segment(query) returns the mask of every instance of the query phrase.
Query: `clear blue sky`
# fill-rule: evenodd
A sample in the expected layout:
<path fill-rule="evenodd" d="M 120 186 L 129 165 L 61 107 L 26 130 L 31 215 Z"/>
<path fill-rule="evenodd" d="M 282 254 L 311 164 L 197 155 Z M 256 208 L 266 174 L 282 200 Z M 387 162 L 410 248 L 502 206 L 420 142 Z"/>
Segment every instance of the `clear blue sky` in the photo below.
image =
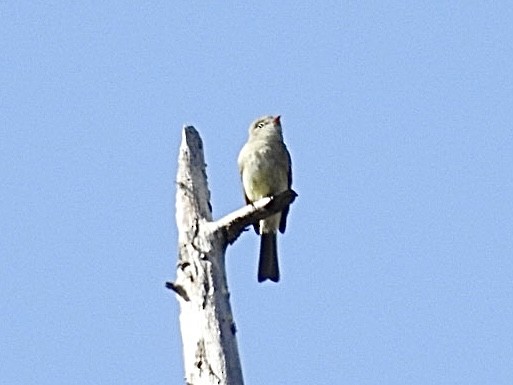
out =
<path fill-rule="evenodd" d="M 262 114 L 281 114 L 285 138 L 293 158 L 294 188 L 300 194 L 290 213 L 287 233 L 279 238 L 282 280 L 278 285 L 256 283 L 258 238 L 249 231 L 227 250 L 228 278 L 246 384 L 484 384 L 513 384 L 513 5 L 509 2 L 409 2 L 387 1 L 260 2 L 256 3 L 169 1 L 94 1 L 4 1 L 0 9 L 0 383 L 9 385 L 182 384 L 183 372 L 177 301 L 163 283 L 174 278 L 177 251 L 174 204 L 176 164 L 182 124 L 194 124 L 204 141 L 215 218 L 243 205 L 236 160 L 251 121 Z"/>

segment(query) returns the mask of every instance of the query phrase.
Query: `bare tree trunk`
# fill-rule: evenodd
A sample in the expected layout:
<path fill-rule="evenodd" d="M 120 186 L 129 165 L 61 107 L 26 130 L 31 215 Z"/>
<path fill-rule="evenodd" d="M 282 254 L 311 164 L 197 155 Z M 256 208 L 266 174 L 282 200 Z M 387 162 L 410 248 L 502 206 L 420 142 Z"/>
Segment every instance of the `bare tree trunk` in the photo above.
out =
<path fill-rule="evenodd" d="M 241 209 L 215 222 L 212 221 L 210 198 L 206 175 L 202 141 L 197 131 L 191 125 L 183 129 L 178 162 L 176 206 L 179 251 L 176 281 L 166 283 L 167 287 L 175 291 L 180 305 L 180 324 L 182 336 L 186 384 L 195 385 L 243 385 L 243 380 L 235 333 L 236 329 L 229 300 L 225 269 L 225 252 L 227 245 L 235 240 L 246 226 L 281 210 L 295 199 L 296 194 L 291 190 L 272 198 L 265 198 Z"/>

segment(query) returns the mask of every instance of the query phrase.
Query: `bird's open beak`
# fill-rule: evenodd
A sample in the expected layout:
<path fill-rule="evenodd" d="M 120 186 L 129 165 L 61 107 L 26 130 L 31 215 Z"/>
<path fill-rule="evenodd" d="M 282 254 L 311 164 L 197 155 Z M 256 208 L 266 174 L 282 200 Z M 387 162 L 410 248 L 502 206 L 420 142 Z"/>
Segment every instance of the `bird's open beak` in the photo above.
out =
<path fill-rule="evenodd" d="M 281 124 L 280 120 L 281 116 L 279 115 L 275 117 L 273 122 L 275 123 L 273 124 L 277 124 L 280 125 Z"/>

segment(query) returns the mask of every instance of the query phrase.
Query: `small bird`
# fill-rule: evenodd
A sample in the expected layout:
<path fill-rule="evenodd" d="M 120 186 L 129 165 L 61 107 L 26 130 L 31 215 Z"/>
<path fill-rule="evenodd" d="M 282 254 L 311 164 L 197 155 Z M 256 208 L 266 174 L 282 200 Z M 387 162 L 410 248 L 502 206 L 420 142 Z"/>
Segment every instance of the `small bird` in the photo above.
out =
<path fill-rule="evenodd" d="M 283 141 L 282 129 L 280 120 L 280 116 L 263 116 L 252 123 L 249 128 L 249 137 L 247 142 L 241 150 L 238 159 L 238 165 L 244 191 L 246 203 L 249 204 L 262 198 L 276 195 L 291 188 L 292 179 L 290 155 Z M 262 282 L 268 279 L 275 282 L 279 281 L 280 277 L 277 253 L 277 244 L 276 235 L 278 229 L 282 234 L 285 230 L 289 205 L 281 212 L 273 215 L 254 224 L 255 232 L 261 236 L 260 255 L 258 273 L 258 282 Z"/>

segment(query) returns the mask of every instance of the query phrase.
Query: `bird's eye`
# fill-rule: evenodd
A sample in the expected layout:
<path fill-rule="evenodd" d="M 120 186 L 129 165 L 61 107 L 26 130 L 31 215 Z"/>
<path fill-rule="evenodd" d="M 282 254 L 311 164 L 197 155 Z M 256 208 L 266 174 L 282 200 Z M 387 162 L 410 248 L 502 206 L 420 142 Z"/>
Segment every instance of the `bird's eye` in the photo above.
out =
<path fill-rule="evenodd" d="M 257 128 L 259 129 L 263 127 L 264 126 L 264 122 L 261 122 L 257 124 Z"/>

